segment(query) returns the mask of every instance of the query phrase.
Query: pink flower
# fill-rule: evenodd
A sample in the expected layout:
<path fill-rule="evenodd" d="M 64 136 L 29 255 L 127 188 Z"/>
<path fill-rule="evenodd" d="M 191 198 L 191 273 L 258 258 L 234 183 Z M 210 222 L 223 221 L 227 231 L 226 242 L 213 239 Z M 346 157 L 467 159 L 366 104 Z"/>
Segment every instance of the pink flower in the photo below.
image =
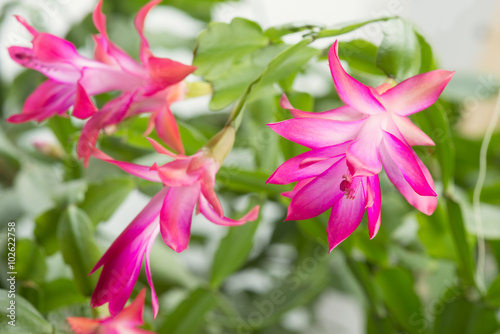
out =
<path fill-rule="evenodd" d="M 246 215 L 239 220 L 235 220 L 225 217 L 220 203 L 214 190 L 215 177 L 221 163 L 232 146 L 234 139 L 234 129 L 226 128 L 201 150 L 192 156 L 175 155 L 153 140 L 149 139 L 154 148 L 160 153 L 176 159 L 163 165 L 144 166 L 114 160 L 96 148 L 93 155 L 100 159 L 116 165 L 126 172 L 147 180 L 163 183 L 164 188 L 154 196 L 150 202 L 129 225 L 115 241 L 93 269 L 91 273 L 103 266 L 102 272 L 90 303 L 95 307 L 108 302 L 111 314 L 115 314 L 122 309 L 131 292 L 139 274 L 145 256 L 147 276 L 152 290 L 152 302 L 154 314 L 158 313 L 158 304 L 152 281 L 148 257 L 154 240 L 159 232 L 165 244 L 177 252 L 181 252 L 188 247 L 193 212 L 201 213 L 210 221 L 218 225 L 231 226 L 238 225 L 257 219 L 259 207 L 255 207 Z"/>
<path fill-rule="evenodd" d="M 430 215 L 436 209 L 437 201 L 432 178 L 428 170 L 411 148 L 414 145 L 434 145 L 433 141 L 409 120 L 407 116 L 427 108 L 435 102 L 451 78 L 454 72 L 439 70 L 417 75 L 402 82 L 393 87 L 389 84 L 384 84 L 376 88 L 365 86 L 347 74 L 342 67 L 337 52 L 338 44 L 336 41 L 330 49 L 329 60 L 333 80 L 340 98 L 346 105 L 336 109 L 318 113 L 305 112 L 293 108 L 285 96 L 282 99 L 282 107 L 289 109 L 295 118 L 269 125 L 274 131 L 288 139 L 313 149 L 323 148 L 350 141 L 346 149 L 346 161 L 351 177 L 377 175 L 384 166 L 390 180 L 409 202 L 419 210 Z"/>
<path fill-rule="evenodd" d="M 276 184 L 287 184 L 293 182 L 298 182 L 293 190 L 282 195 L 292 199 L 288 209 L 287 220 L 300 220 L 313 218 L 331 208 L 330 216 L 327 228 L 327 233 L 330 251 L 349 236 L 358 227 L 366 209 L 368 217 L 369 234 L 371 238 L 375 237 L 380 226 L 381 218 L 380 213 L 381 201 L 378 175 L 351 177 L 346 164 L 346 149 L 352 143 L 349 141 L 342 144 L 315 149 L 299 155 L 283 163 L 271 176 L 266 182 Z"/>
<path fill-rule="evenodd" d="M 143 307 L 145 299 L 145 289 L 142 289 L 135 299 L 130 305 L 114 316 L 103 319 L 91 319 L 80 317 L 68 317 L 67 320 L 75 334 L 122 334 L 126 333 L 133 334 L 153 334 L 153 332 L 137 328 L 135 328 L 144 324 L 142 316 L 143 312 Z"/>
<path fill-rule="evenodd" d="M 91 118 L 84 127 L 78 145 L 78 154 L 86 163 L 101 130 L 108 126 L 117 124 L 126 118 L 142 113 L 151 112 L 150 125 L 146 131 L 147 135 L 156 126 L 159 137 L 167 144 L 180 153 L 184 152 L 176 122 L 169 108 L 170 104 L 184 97 L 184 85 L 181 81 L 195 70 L 194 66 L 185 65 L 170 59 L 155 57 L 150 51 L 148 42 L 143 32 L 145 18 L 150 9 L 161 1 L 157 0 L 151 1 L 140 10 L 135 20 L 135 26 L 141 39 L 140 52 L 140 64 L 109 40 L 106 29 L 106 19 L 101 10 L 103 1 L 100 0 L 93 13 L 94 23 L 100 34 L 93 37 L 96 44 L 95 60 L 85 58 L 78 53 L 74 45 L 65 40 L 50 34 L 38 32 L 21 17 L 17 17 L 18 21 L 25 26 L 33 36 L 33 47 L 29 48 L 13 46 L 8 49 L 12 59 L 24 66 L 39 71 L 50 79 L 38 87 L 26 101 L 21 114 L 11 116 L 7 121 L 18 123 L 33 120 L 40 122 L 56 114 L 62 115 L 73 105 L 72 115 L 82 119 Z M 90 97 L 99 94 L 115 90 L 122 91 L 122 95 L 109 102 L 99 111 Z"/>

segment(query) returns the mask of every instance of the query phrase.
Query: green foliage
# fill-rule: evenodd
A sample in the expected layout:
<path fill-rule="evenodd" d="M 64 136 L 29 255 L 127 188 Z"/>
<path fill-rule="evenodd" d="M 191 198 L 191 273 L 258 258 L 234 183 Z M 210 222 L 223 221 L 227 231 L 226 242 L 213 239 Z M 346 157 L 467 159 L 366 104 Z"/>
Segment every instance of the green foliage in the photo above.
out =
<path fill-rule="evenodd" d="M 437 145 L 415 149 L 432 173 L 438 194 L 438 207 L 430 217 L 414 210 L 383 175 L 381 179 L 382 199 L 382 225 L 375 239 L 369 240 L 366 217 L 352 235 L 328 255 L 326 232 L 329 212 L 308 220 L 283 222 L 290 200 L 280 195 L 293 186 L 265 184 L 278 164 L 308 150 L 276 135 L 266 124 L 291 118 L 290 113 L 279 106 L 284 92 L 296 108 L 313 112 L 343 105 L 330 82 L 322 97 L 308 81 L 322 76 L 331 80 L 327 60 L 328 47 L 316 42 L 321 39 L 354 33 L 339 41 L 339 56 L 350 75 L 369 85 L 403 80 L 438 68 L 430 43 L 412 24 L 400 18 L 388 17 L 330 27 L 291 24 L 263 29 L 255 22 L 237 17 L 229 23 L 211 22 L 211 12 L 221 0 L 166 0 L 162 4 L 174 7 L 203 22 L 198 36 L 181 36 L 145 29 L 152 48 L 194 53 L 193 63 L 201 80 L 187 83 L 186 100 L 172 105 L 187 156 L 199 151 L 228 121 L 238 128 L 234 150 L 217 173 L 215 189 L 227 215 L 233 218 L 256 201 L 262 206 L 258 220 L 241 226 L 208 228 L 205 219 L 194 218 L 189 248 L 180 255 L 168 248 L 158 236 L 150 256 L 152 276 L 160 304 L 160 315 L 153 319 L 149 292 L 144 313 L 145 329 L 162 333 L 266 333 L 333 332 L 336 328 L 323 328 L 322 310 L 331 301 L 354 304 L 364 312 L 366 333 L 461 333 L 480 334 L 497 333 L 500 327 L 497 315 L 500 304 L 500 231 L 498 224 L 500 197 L 500 134 L 494 134 L 487 155 L 488 171 L 480 202 L 486 248 L 485 292 L 480 287 L 477 263 L 480 247 L 476 247 L 477 232 L 470 202 L 477 174 L 481 140 L 464 137 L 455 126 L 462 116 L 466 98 L 488 99 L 497 93 L 498 79 L 458 71 L 436 104 L 410 117 Z M 0 312 L 0 333 L 8 333 L 71 333 L 66 320 L 67 316 L 108 317 L 105 307 L 92 311 L 88 303 L 100 273 L 88 275 L 110 243 L 134 218 L 124 214 L 119 227 L 106 224 L 129 196 L 156 194 L 163 185 L 129 176 L 115 166 L 92 158 L 87 169 L 76 157 L 75 146 L 81 132 L 81 123 L 64 114 L 38 124 L 0 124 L 0 221 L 16 221 L 17 234 L 16 255 L 16 327 L 8 326 L 5 307 Z M 166 163 L 170 158 L 156 154 L 143 134 L 150 119 L 141 116 L 128 119 L 98 139 L 98 147 L 117 160 L 147 165 Z M 136 58 L 139 41 L 131 20 L 144 1 L 104 0 L 111 39 Z M 27 97 L 45 78 L 35 71 L 23 71 L 11 82 L 0 83 L 1 117 L 20 112 Z M 87 52 L 95 29 L 89 15 L 70 29 L 67 37 L 81 50 Z M 56 141 L 49 152 L 37 151 L 29 141 L 40 129 L 53 135 Z M 380 45 L 364 39 L 363 29 L 378 25 L 384 34 Z M 0 305 L 9 304 L 6 272 L 0 273 Z M 189 101 L 211 92 L 208 108 Z M 99 107 L 115 96 L 114 92 L 93 97 Z M 150 283 L 143 269 L 133 294 Z M 0 231 L 1 255 L 5 253 L 6 230 Z M 161 142 L 154 130 L 149 136 Z M 295 319 L 305 319 L 301 329 Z M 228 120 L 227 109 L 234 109 Z"/>

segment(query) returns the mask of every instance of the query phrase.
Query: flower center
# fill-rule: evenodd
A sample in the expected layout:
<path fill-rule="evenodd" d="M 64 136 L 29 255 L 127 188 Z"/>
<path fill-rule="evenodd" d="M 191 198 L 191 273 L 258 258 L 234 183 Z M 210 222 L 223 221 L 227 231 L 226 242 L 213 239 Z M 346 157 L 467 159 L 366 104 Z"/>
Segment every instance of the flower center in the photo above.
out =
<path fill-rule="evenodd" d="M 352 189 L 352 176 L 348 174 L 347 175 L 343 175 L 342 178 L 344 179 L 340 184 L 340 190 L 344 192 L 347 199 L 354 199 L 355 197 L 355 191 L 356 190 Z"/>

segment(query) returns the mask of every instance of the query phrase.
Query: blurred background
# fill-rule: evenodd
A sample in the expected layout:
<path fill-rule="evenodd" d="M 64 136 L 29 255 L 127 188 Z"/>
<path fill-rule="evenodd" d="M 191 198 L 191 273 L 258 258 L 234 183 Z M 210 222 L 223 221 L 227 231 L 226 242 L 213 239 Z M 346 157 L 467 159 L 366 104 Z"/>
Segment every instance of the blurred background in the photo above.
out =
<path fill-rule="evenodd" d="M 264 28 L 291 23 L 329 26 L 387 16 L 400 16 L 413 23 L 433 48 L 440 68 L 458 71 L 443 96 L 450 100 L 459 116 L 452 118 L 452 125 L 459 144 L 456 148 L 459 168 L 456 178 L 467 199 L 477 177 L 476 154 L 471 159 L 462 147 L 477 151 L 492 116 L 500 71 L 500 2 L 493 0 L 445 0 L 351 0 L 243 0 L 239 1 L 195 0 L 166 0 L 149 14 L 146 23 L 146 31 L 154 54 L 191 64 L 197 35 L 212 21 L 229 22 L 236 17 L 243 17 L 257 22 Z M 305 232 L 293 222 L 281 223 L 287 209 L 278 200 L 265 203 L 248 261 L 244 267 L 225 281 L 223 289 L 232 301 L 242 305 L 243 323 L 251 321 L 251 310 L 276 313 L 278 326 L 262 329 L 262 333 L 323 333 L 356 334 L 366 332 L 368 318 L 361 290 L 352 277 L 357 265 L 352 262 L 359 260 L 371 267 L 374 257 L 385 263 L 396 262 L 415 274 L 416 288 L 424 297 L 413 328 L 426 328 L 440 314 L 433 307 L 441 295 L 457 285 L 453 266 L 447 261 L 436 260 L 444 253 L 432 249 L 432 244 L 444 241 L 425 236 L 425 224 L 393 193 L 388 193 L 384 214 L 390 226 L 376 247 L 352 241 L 359 250 L 350 257 L 337 253 L 325 260 L 324 249 L 313 241 L 303 242 L 300 238 Z M 0 140 L 2 185 L 0 189 L 0 221 L 17 220 L 19 239 L 33 239 L 40 215 L 53 207 L 57 193 L 84 191 L 75 184 L 55 190 L 54 183 L 59 184 L 65 167 L 25 168 L 32 163 L 12 157 L 17 148 L 29 153 L 37 152 L 35 142 L 57 146 L 57 138 L 47 126 L 6 124 L 5 118 L 20 111 L 24 100 L 43 76 L 21 68 L 8 57 L 7 47 L 13 45 L 30 46 L 30 36 L 12 15 L 22 15 L 39 30 L 66 37 L 76 45 L 81 53 L 91 57 L 93 50 L 91 34 L 96 33 L 89 15 L 96 4 L 96 0 L 0 0 L 0 75 L 1 129 Z M 196 216 L 193 222 L 193 235 L 189 250 L 176 255 L 159 242 L 153 253 L 157 271 L 153 276 L 162 294 L 162 316 L 169 314 L 183 301 L 191 288 L 210 275 L 212 260 L 227 231 Z M 111 38 L 132 55 L 137 55 L 139 40 L 130 20 L 145 2 L 136 0 L 104 0 Z M 140 186 L 128 191 L 115 212 L 97 226 L 96 234 L 101 250 L 105 249 L 149 200 L 150 191 Z M 35 287 L 25 287 L 25 295 L 36 299 L 37 287 L 71 275 L 61 256 L 46 249 L 29 258 L 46 262 L 38 277 L 27 280 L 35 282 Z M 315 96 L 324 96 L 332 90 L 331 77 L 326 62 L 311 64 L 310 73 L 298 77 L 294 87 Z M 309 286 L 286 292 L 293 296 L 293 301 L 281 310 L 269 310 L 265 300 L 279 284 L 287 283 L 283 275 L 294 270 L 302 271 Z M 224 118 L 228 110 L 213 112 L 208 110 L 209 96 L 203 96 L 173 105 L 173 112 L 187 123 L 208 117 Z M 240 142 L 228 158 L 227 166 L 254 165 L 252 151 L 255 145 L 243 132 L 239 134 Z M 500 212 L 497 194 L 493 193 L 485 220 L 493 249 L 500 239 Z M 243 211 L 253 199 L 225 186 L 222 180 L 223 207 L 233 213 Z M 340 37 L 345 41 L 362 37 L 378 45 L 384 36 L 382 30 L 374 26 Z M 226 319 L 237 316 L 221 312 L 203 326 L 203 333 L 233 333 L 217 330 Z M 498 183 L 499 138 L 492 147 L 491 184 Z M 491 254 L 487 263 L 492 278 L 496 275 L 498 258 Z M 100 180 L 98 174 L 110 168 L 99 165 L 89 172 L 90 180 Z M 320 40 L 312 46 L 327 47 L 334 39 Z M 71 311 L 64 310 L 52 314 L 53 319 L 61 319 Z M 52 301 L 54 307 L 47 307 L 45 314 L 59 310 L 57 302 Z M 398 240 L 397 250 L 388 250 L 386 244 Z M 308 265 L 308 254 L 322 254 Z M 136 162 L 150 162 L 152 157 L 139 157 Z M 325 273 L 316 273 L 317 267 L 331 268 Z M 493 333 L 489 330 L 474 332 L 474 326 L 467 333 Z M 83 302 L 81 298 L 74 297 L 74 303 Z M 193 75 L 188 81 L 200 80 Z M 291 44 L 296 36 L 289 36 Z"/>

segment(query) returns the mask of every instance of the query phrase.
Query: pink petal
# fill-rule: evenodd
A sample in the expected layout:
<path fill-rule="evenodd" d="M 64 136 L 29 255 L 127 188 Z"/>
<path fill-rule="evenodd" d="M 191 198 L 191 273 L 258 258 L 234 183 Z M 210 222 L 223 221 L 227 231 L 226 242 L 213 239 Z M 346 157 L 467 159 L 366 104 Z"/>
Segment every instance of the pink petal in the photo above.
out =
<path fill-rule="evenodd" d="M 346 73 L 343 68 L 338 57 L 338 41 L 335 41 L 329 52 L 329 61 L 332 77 L 340 99 L 346 104 L 360 112 L 366 114 L 373 114 L 385 112 L 384 106 L 375 98 L 369 88 L 356 80 Z"/>
<path fill-rule="evenodd" d="M 152 170 L 157 169 L 158 174 L 164 184 L 174 187 L 179 187 L 188 186 L 193 184 L 199 181 L 200 177 L 200 173 L 189 173 L 188 169 L 192 159 L 178 159 L 167 163 L 159 167 L 153 167 Z"/>
<path fill-rule="evenodd" d="M 95 147 L 92 152 L 92 156 L 99 159 L 117 166 L 126 172 L 132 175 L 154 182 L 162 182 L 161 178 L 155 170 L 151 170 L 151 168 L 147 166 L 139 165 L 132 163 L 125 162 L 114 160 L 106 154 Z"/>
<path fill-rule="evenodd" d="M 381 96 L 381 101 L 387 109 L 402 116 L 407 116 L 422 110 L 434 104 L 452 77 L 454 72 L 442 70 L 436 70 L 414 76 L 403 81 L 393 88 L 389 90 Z"/>
<path fill-rule="evenodd" d="M 214 181 L 215 175 L 211 175 L 208 173 L 202 173 L 201 178 L 201 190 L 202 196 L 207 200 L 209 204 L 218 215 L 219 217 L 223 217 L 223 210 L 220 202 L 216 193 L 214 189 L 215 183 Z"/>
<path fill-rule="evenodd" d="M 289 109 L 291 113 L 294 118 L 318 118 L 334 120 L 347 121 L 358 120 L 366 117 L 366 115 L 359 112 L 349 106 L 342 106 L 338 108 L 322 112 L 308 112 L 299 110 L 294 108 L 289 101 L 285 94 L 283 94 L 280 101 L 281 107 L 285 109 Z"/>
<path fill-rule="evenodd" d="M 32 42 L 33 44 L 33 51 L 36 58 L 43 62 L 56 63 L 67 63 L 73 65 L 75 68 L 80 69 L 85 66 L 99 66 L 99 64 L 78 54 L 78 53 L 75 47 L 71 42 L 53 35 L 45 33 L 38 33 L 34 38 Z"/>
<path fill-rule="evenodd" d="M 388 132 L 384 131 L 383 133 L 384 141 L 383 145 L 390 158 L 392 159 L 394 163 L 400 170 L 405 179 L 408 183 L 419 195 L 426 196 L 436 196 L 435 192 L 427 180 L 414 156 L 413 150 L 409 148 L 395 136 Z"/>
<path fill-rule="evenodd" d="M 375 176 L 368 177 L 366 182 L 367 186 L 367 193 L 372 194 L 372 199 L 370 199 L 371 205 L 366 207 L 368 219 L 368 226 L 370 239 L 374 238 L 378 232 L 381 222 L 381 197 L 379 180 L 378 175 L 373 175 Z M 368 197 L 367 200 L 368 203 Z"/>
<path fill-rule="evenodd" d="M 220 215 L 216 212 L 205 198 L 204 196 L 200 196 L 199 201 L 200 209 L 202 214 L 210 221 L 216 224 L 226 226 L 230 226 L 241 225 L 247 222 L 256 220 L 258 218 L 259 210 L 259 206 L 254 207 L 253 209 L 240 219 L 236 220 Z"/>
<path fill-rule="evenodd" d="M 386 148 L 386 145 L 381 145 L 380 150 L 380 154 L 383 165 L 389 179 L 410 204 L 425 214 L 430 215 L 433 213 L 437 205 L 437 197 L 433 196 L 422 196 L 416 193 L 414 189 L 408 183 L 398 165 L 394 161 Z M 431 188 L 435 187 L 434 186 L 431 175 L 425 166 L 415 154 L 413 155 Z"/>
<path fill-rule="evenodd" d="M 66 318 L 66 319 L 68 323 L 69 323 L 72 330 L 77 334 L 92 334 L 97 332 L 95 331 L 99 328 L 100 324 L 98 320 L 91 319 L 80 317 L 70 317 Z"/>
<path fill-rule="evenodd" d="M 349 170 L 352 176 L 367 176 L 374 175 L 380 172 L 382 168 L 379 158 L 378 147 L 382 138 L 381 120 L 387 114 L 381 114 L 379 118 L 379 115 L 372 116 L 365 120 L 363 125 L 359 131 L 357 139 L 351 143 L 346 153 Z"/>
<path fill-rule="evenodd" d="M 102 10 L 102 6 L 103 0 L 99 0 L 98 3 L 95 8 L 92 16 L 94 24 L 99 33 L 106 37 L 107 37 L 106 22 L 106 17 L 103 13 Z"/>
<path fill-rule="evenodd" d="M 14 46 L 8 48 L 9 54 L 12 59 L 22 66 L 38 71 L 53 80 L 61 83 L 74 84 L 81 78 L 81 74 L 75 66 L 62 62 L 48 62 L 40 60 L 35 54 L 33 50 L 29 48 Z"/>
<path fill-rule="evenodd" d="M 166 155 L 170 157 L 178 159 L 179 158 L 184 158 L 184 156 L 175 154 L 169 150 L 153 139 L 149 137 L 145 138 L 149 141 L 157 153 Z"/>
<path fill-rule="evenodd" d="M 143 79 L 119 68 L 115 68 L 108 66 L 104 67 L 87 67 L 81 70 L 81 76 L 80 83 L 90 95 L 95 95 L 116 90 L 127 91 L 132 91 L 143 84 Z"/>
<path fill-rule="evenodd" d="M 307 147 L 312 148 L 319 148 L 337 145 L 345 142 L 354 139 L 363 123 L 363 120 L 353 121 L 336 121 L 324 119 L 312 118 L 300 118 L 296 119 L 291 119 L 276 123 L 267 124 L 271 129 L 285 138 Z"/>
<path fill-rule="evenodd" d="M 134 327 L 142 325 L 144 323 L 143 318 L 143 309 L 145 300 L 146 290 L 147 289 L 143 288 L 129 306 L 123 309 L 113 320 L 113 322 L 122 324 L 128 327 Z"/>
<path fill-rule="evenodd" d="M 158 136 L 169 146 L 177 152 L 181 154 L 185 153 L 182 143 L 178 126 L 176 121 L 167 104 L 166 103 L 161 110 L 155 117 L 155 126 Z"/>
<path fill-rule="evenodd" d="M 151 238 L 147 245 L 145 256 L 145 266 L 148 283 L 151 289 L 151 300 L 153 312 L 153 316 L 155 319 L 157 315 L 159 310 L 159 305 L 152 278 L 150 262 L 150 255 L 152 248 L 154 244 L 154 241 L 159 232 L 159 225 L 158 225 L 155 231 L 155 238 Z"/>
<path fill-rule="evenodd" d="M 188 245 L 190 237 L 190 230 L 192 218 L 195 206 L 200 196 L 200 183 L 195 183 L 186 187 L 174 187 L 170 189 L 165 198 L 160 214 L 160 229 L 163 240 L 167 246 L 179 253 L 183 251 Z"/>
<path fill-rule="evenodd" d="M 434 146 L 435 144 L 432 139 L 428 136 L 419 128 L 413 124 L 409 118 L 395 114 L 391 114 L 392 119 L 399 131 L 410 146 Z"/>
<path fill-rule="evenodd" d="M 363 187 L 360 181 L 355 178 L 351 186 L 355 188 L 354 199 L 350 199 L 346 197 L 342 197 L 333 205 L 329 220 L 327 227 L 327 235 L 329 243 L 329 250 L 330 252 L 339 244 L 352 234 L 359 225 L 364 214 L 365 204 L 366 199 Z"/>
<path fill-rule="evenodd" d="M 61 115 L 61 114 L 65 113 L 74 102 L 75 96 L 75 86 L 73 85 L 62 84 L 51 80 L 47 80 L 37 87 L 36 89 L 26 100 L 21 114 L 17 114 L 9 117 L 6 121 L 13 123 L 21 123 L 29 121 L 35 121 L 40 122 L 57 114 Z"/>
<path fill-rule="evenodd" d="M 72 116 L 82 119 L 86 119 L 99 110 L 97 108 L 94 104 L 85 90 L 80 83 L 77 83 L 76 95 L 75 102 L 72 114 Z"/>
<path fill-rule="evenodd" d="M 26 20 L 22 17 L 18 15 L 14 15 L 14 16 L 18 22 L 19 22 L 28 30 L 31 35 L 35 36 L 39 33 L 38 32 L 35 28 L 28 24 Z"/>
<path fill-rule="evenodd" d="M 344 155 L 350 142 L 347 142 L 342 144 L 312 150 L 301 154 L 284 162 L 269 178 L 265 183 L 280 184 L 286 184 L 321 174 L 338 160 L 340 155 Z M 317 159 L 319 161 L 306 167 L 302 166 L 303 161 L 312 158 Z M 339 157 L 336 159 L 330 159 L 334 157 Z"/>
<path fill-rule="evenodd" d="M 293 190 L 286 192 L 281 193 L 282 196 L 292 199 L 299 191 L 316 178 L 317 177 L 310 177 L 312 178 L 302 179 L 304 180 L 299 180 L 293 189 Z"/>
<path fill-rule="evenodd" d="M 327 210 L 344 195 L 344 191 L 340 190 L 340 185 L 342 181 L 342 176 L 347 174 L 347 167 L 344 159 L 341 159 L 298 191 L 292 199 L 288 209 L 287 220 L 299 220 L 308 219 L 317 216 Z"/>
<path fill-rule="evenodd" d="M 146 64 L 148 59 L 151 54 L 149 50 L 149 44 L 145 36 L 143 31 L 145 18 L 148 14 L 149 10 L 161 2 L 161 0 L 152 0 L 142 7 L 139 11 L 136 17 L 135 16 L 134 24 L 139 35 L 141 40 L 140 51 L 140 57 L 143 64 Z"/>
<path fill-rule="evenodd" d="M 158 58 L 151 55 L 147 60 L 147 65 L 151 81 L 146 87 L 147 95 L 151 95 L 167 87 L 178 83 L 184 79 L 187 76 L 196 70 L 196 66 L 185 65 L 167 58 Z"/>

